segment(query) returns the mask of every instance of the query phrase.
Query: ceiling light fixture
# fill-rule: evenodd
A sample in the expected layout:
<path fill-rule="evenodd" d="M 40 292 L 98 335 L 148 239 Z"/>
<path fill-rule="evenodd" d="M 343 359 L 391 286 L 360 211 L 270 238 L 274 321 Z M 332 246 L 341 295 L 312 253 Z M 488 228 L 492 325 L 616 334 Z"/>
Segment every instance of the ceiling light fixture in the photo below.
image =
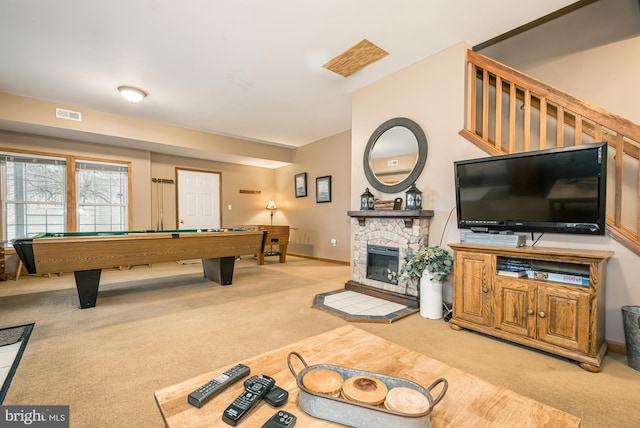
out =
<path fill-rule="evenodd" d="M 132 103 L 139 103 L 143 98 L 147 96 L 147 93 L 137 88 L 128 86 L 119 86 L 118 89 L 124 99 Z"/>

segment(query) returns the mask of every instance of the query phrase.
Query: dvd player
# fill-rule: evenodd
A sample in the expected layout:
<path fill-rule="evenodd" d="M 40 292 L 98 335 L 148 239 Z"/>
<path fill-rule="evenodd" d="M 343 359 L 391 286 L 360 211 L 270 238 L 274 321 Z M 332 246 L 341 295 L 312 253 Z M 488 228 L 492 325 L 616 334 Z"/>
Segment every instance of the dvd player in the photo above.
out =
<path fill-rule="evenodd" d="M 495 246 L 515 248 L 523 246 L 526 244 L 526 234 L 508 233 L 488 233 L 466 232 L 461 234 L 461 243 L 477 245 Z"/>

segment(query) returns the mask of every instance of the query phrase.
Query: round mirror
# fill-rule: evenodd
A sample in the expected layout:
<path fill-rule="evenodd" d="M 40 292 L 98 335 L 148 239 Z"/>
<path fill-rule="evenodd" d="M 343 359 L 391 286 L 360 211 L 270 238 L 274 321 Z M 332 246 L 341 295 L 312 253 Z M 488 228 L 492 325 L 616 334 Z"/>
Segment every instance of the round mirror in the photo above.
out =
<path fill-rule="evenodd" d="M 421 127 L 415 122 L 406 118 L 394 118 L 385 122 L 377 128 L 371 136 L 365 149 L 363 163 L 365 174 L 370 184 L 376 189 L 386 193 L 395 193 L 403 191 L 416 181 L 423 169 L 427 158 L 427 139 Z"/>

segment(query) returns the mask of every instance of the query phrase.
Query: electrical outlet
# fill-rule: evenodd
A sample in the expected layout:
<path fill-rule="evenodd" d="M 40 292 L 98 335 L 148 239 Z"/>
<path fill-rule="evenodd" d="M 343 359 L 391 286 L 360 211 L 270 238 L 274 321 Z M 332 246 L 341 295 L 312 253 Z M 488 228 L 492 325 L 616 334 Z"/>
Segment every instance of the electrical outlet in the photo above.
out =
<path fill-rule="evenodd" d="M 230 212 L 232 210 L 232 206 L 230 203 L 227 208 Z"/>

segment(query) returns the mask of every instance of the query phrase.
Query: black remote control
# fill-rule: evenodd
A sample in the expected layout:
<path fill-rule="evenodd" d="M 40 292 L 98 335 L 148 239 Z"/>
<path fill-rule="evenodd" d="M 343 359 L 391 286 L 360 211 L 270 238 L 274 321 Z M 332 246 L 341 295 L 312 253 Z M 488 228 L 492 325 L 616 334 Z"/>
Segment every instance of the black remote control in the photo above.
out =
<path fill-rule="evenodd" d="M 289 393 L 285 390 L 276 385 L 264 396 L 264 401 L 273 407 L 280 407 L 284 405 L 288 400 Z"/>
<path fill-rule="evenodd" d="M 196 390 L 189 394 L 188 399 L 189 404 L 199 408 L 201 407 L 214 397 L 236 382 L 250 374 L 250 369 L 248 366 L 241 364 L 240 363 L 200 387 Z"/>
<path fill-rule="evenodd" d="M 277 385 L 274 385 L 272 388 L 263 398 L 265 402 L 273 407 L 280 407 L 285 404 L 288 400 L 289 392 L 281 388 Z M 258 376 L 252 376 L 244 381 L 245 388 L 249 388 Z"/>
<path fill-rule="evenodd" d="M 272 389 L 275 384 L 275 380 L 267 375 L 261 375 L 254 378 L 254 380 L 248 388 L 242 393 L 224 410 L 222 420 L 230 425 L 235 426 L 240 422 L 240 420 L 250 413 L 267 393 Z"/>
<path fill-rule="evenodd" d="M 296 422 L 297 418 L 296 416 L 285 411 L 279 411 L 271 417 L 261 428 L 289 428 L 293 426 Z"/>

